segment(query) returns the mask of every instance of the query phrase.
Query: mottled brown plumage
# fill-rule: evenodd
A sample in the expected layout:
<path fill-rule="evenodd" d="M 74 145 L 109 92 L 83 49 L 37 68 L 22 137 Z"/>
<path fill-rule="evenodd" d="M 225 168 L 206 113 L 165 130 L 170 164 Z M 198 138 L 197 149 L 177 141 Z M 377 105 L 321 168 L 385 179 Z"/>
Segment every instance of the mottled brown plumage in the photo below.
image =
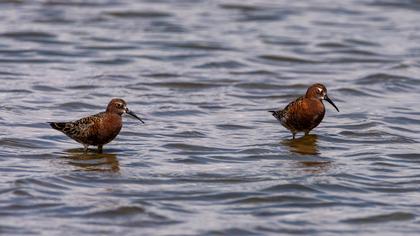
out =
<path fill-rule="evenodd" d="M 277 120 L 279 120 L 282 125 L 292 132 L 293 138 L 294 140 L 296 132 L 305 132 L 305 136 L 313 129 L 319 125 L 323 118 L 325 114 L 325 108 L 322 100 L 325 100 L 331 104 L 338 112 L 339 110 L 332 101 L 328 98 L 327 94 L 327 90 L 325 86 L 321 84 L 317 83 L 310 86 L 307 91 L 305 95 L 288 104 L 283 110 L 270 111 Z"/>
<path fill-rule="evenodd" d="M 126 102 L 118 97 L 110 101 L 105 112 L 100 113 L 71 122 L 49 122 L 51 127 L 62 132 L 74 140 L 84 145 L 85 153 L 89 145 L 98 146 L 98 149 L 101 153 L 103 145 L 108 143 L 114 139 L 119 133 L 122 127 L 122 115 L 126 113 L 138 119 L 144 123 L 141 119 L 126 107 Z"/>

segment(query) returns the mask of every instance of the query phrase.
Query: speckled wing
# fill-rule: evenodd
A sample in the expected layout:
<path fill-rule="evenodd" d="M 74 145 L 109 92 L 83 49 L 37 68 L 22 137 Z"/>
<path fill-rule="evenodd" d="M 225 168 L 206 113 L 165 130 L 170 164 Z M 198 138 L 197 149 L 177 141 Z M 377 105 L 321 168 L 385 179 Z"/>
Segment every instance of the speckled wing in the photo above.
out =
<path fill-rule="evenodd" d="M 281 122 L 282 122 L 285 120 L 287 120 L 292 110 L 296 109 L 296 108 L 301 102 L 303 98 L 304 97 L 300 97 L 293 101 L 291 102 L 283 109 L 282 110 L 270 111 L 275 118 Z"/>
<path fill-rule="evenodd" d="M 296 100 L 289 103 L 284 109 L 275 111 L 270 111 L 275 118 L 284 126 L 290 130 L 294 130 L 294 128 L 295 124 L 291 124 L 295 120 L 291 117 L 296 113 L 294 112 L 301 104 L 304 97 L 303 96 L 296 99 Z"/>
<path fill-rule="evenodd" d="M 96 127 L 99 123 L 101 118 L 104 114 L 104 112 L 95 115 L 83 118 L 73 122 L 50 122 L 51 127 L 62 132 L 71 138 L 79 142 L 84 143 L 90 143 L 89 141 L 91 137 L 95 137 L 98 129 Z"/>

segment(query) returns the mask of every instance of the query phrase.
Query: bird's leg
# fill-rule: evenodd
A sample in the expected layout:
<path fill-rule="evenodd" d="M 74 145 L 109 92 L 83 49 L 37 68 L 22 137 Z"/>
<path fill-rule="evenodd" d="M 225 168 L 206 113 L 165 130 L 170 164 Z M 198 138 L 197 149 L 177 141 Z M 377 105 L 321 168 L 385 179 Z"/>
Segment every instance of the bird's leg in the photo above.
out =
<path fill-rule="evenodd" d="M 84 147 L 84 153 L 87 153 L 88 147 L 90 145 L 85 144 L 83 145 Z"/>
<path fill-rule="evenodd" d="M 293 137 L 292 139 L 295 139 L 295 134 L 297 133 L 292 133 Z"/>
<path fill-rule="evenodd" d="M 102 153 L 103 149 L 103 145 L 98 145 L 98 153 Z"/>

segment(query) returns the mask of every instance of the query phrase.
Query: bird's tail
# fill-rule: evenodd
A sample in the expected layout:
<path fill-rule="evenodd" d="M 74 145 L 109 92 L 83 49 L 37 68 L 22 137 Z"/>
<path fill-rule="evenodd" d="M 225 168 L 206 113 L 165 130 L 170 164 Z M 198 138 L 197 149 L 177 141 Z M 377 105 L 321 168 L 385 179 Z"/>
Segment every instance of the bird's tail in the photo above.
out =
<path fill-rule="evenodd" d="M 275 110 L 271 110 L 267 112 L 273 113 L 272 114 L 276 119 L 280 120 L 281 118 L 281 116 L 282 110 L 274 111 Z"/>
<path fill-rule="evenodd" d="M 62 131 L 65 127 L 66 123 L 64 122 L 48 122 L 52 128 L 57 130 Z"/>

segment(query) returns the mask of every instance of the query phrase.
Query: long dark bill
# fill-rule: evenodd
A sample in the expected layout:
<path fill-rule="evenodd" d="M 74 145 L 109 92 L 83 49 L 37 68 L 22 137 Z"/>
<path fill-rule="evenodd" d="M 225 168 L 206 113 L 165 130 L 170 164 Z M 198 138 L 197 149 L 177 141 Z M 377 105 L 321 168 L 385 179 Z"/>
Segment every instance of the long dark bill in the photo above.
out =
<path fill-rule="evenodd" d="M 144 124 L 145 122 L 133 112 L 131 110 L 127 109 L 126 108 L 126 113 L 130 115 L 139 120 Z"/>
<path fill-rule="evenodd" d="M 324 100 L 326 100 L 328 102 L 339 112 L 339 109 L 337 107 L 327 95 L 324 96 Z"/>

